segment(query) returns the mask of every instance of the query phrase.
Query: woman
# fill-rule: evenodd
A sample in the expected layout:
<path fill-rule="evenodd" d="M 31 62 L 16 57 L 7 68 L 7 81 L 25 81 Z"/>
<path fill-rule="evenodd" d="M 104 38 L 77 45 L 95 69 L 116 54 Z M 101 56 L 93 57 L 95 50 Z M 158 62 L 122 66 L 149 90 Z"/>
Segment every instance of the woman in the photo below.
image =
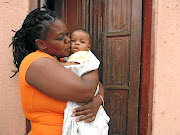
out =
<path fill-rule="evenodd" d="M 94 120 L 96 114 L 99 107 L 102 103 L 101 96 L 93 97 L 96 87 L 99 82 L 98 79 L 98 71 L 93 71 L 85 75 L 80 78 L 72 72 L 61 65 L 58 60 L 59 58 L 69 56 L 70 54 L 70 40 L 68 30 L 65 24 L 58 16 L 55 12 L 51 11 L 44 7 L 42 8 L 38 8 L 28 14 L 23 24 L 21 29 L 17 31 L 13 39 L 12 43 L 13 47 L 14 63 L 18 69 L 19 73 L 19 81 L 22 104 L 23 110 L 25 115 L 31 122 L 31 130 L 30 135 L 58 135 L 62 134 L 62 130 L 64 114 L 64 110 L 66 106 L 66 101 L 83 102 L 92 101 L 87 104 L 74 110 L 73 116 L 84 115 L 76 121 L 86 120 L 86 122 L 90 122 Z M 103 96 L 103 87 L 100 82 L 100 90 L 99 94 Z"/>

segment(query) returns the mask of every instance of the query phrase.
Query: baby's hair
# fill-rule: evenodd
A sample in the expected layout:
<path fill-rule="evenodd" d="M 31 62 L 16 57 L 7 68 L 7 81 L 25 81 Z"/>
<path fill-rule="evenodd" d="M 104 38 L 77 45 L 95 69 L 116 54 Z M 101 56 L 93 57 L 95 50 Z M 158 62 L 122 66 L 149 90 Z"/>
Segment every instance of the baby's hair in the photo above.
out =
<path fill-rule="evenodd" d="M 13 50 L 13 54 L 14 58 L 13 62 L 16 67 L 17 67 L 17 71 L 12 71 L 15 72 L 13 76 L 9 77 L 11 78 L 16 75 L 16 74 L 19 70 L 19 65 L 20 67 L 21 62 L 24 58 L 26 56 L 32 52 L 34 52 L 39 49 L 38 48 L 36 45 L 35 40 L 38 39 L 46 39 L 47 33 L 48 32 L 51 25 L 53 23 L 60 18 L 55 12 L 48 9 L 47 7 L 43 6 L 43 7 L 35 9 L 26 16 L 26 18 L 23 23 L 21 28 L 17 31 L 11 30 L 16 33 L 12 39 L 12 43 L 8 46 L 10 47 L 12 44 Z"/>
<path fill-rule="evenodd" d="M 70 33 L 74 33 L 72 32 L 80 30 L 83 31 L 89 35 L 89 41 L 91 46 L 92 44 L 92 38 L 90 34 L 86 29 L 78 28 L 74 30 Z"/>

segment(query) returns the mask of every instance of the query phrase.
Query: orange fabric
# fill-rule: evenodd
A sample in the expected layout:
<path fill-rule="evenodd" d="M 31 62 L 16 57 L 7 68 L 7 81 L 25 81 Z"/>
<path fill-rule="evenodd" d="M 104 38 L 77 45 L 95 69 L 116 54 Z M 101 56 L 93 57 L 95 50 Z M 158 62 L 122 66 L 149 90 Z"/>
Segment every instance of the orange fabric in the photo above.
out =
<path fill-rule="evenodd" d="M 25 116 L 31 121 L 31 130 L 30 135 L 62 135 L 62 130 L 64 115 L 64 110 L 66 107 L 66 102 L 58 100 L 56 100 L 47 96 L 28 84 L 25 80 L 25 75 L 28 68 L 32 62 L 40 58 L 44 57 L 48 57 L 54 59 L 53 57 L 45 53 L 38 51 L 32 53 L 25 57 L 21 63 L 19 71 L 19 81 L 21 97 L 22 105 Z"/>
<path fill-rule="evenodd" d="M 60 58 L 60 61 L 63 62 L 64 62 L 64 58 Z"/>

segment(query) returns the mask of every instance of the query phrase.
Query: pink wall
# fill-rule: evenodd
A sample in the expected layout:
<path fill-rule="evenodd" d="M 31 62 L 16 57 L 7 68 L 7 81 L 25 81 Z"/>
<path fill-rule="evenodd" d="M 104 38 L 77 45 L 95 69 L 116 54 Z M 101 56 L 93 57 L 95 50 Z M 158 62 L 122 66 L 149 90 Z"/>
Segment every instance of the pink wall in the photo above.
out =
<path fill-rule="evenodd" d="M 180 135 L 180 0 L 155 0 L 155 39 L 156 37 L 155 44 L 155 72 L 154 81 L 155 83 L 153 95 L 154 95 L 153 114 L 153 135 Z"/>
<path fill-rule="evenodd" d="M 12 37 L 14 33 L 10 30 L 17 30 L 21 25 L 23 20 L 27 14 L 28 12 L 28 1 L 23 0 L 0 0 L 0 56 L 1 60 L 0 69 L 0 135 L 24 135 L 25 131 L 25 119 L 24 115 L 22 111 L 20 96 L 18 82 L 18 75 L 11 79 L 9 77 L 14 74 L 10 71 L 16 68 L 14 66 L 13 64 L 12 49 L 8 47 L 11 42 Z"/>

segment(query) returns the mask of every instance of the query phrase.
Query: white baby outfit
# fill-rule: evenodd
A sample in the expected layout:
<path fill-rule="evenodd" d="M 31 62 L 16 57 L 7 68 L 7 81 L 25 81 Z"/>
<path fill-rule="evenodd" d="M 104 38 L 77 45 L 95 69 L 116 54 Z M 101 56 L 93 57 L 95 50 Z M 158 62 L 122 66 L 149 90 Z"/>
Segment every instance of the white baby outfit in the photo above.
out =
<path fill-rule="evenodd" d="M 84 123 L 84 121 L 76 122 L 75 119 L 79 117 L 74 117 L 70 116 L 72 115 L 73 109 L 79 107 L 79 106 L 76 102 L 72 102 L 68 101 L 67 104 L 67 106 L 64 112 L 63 132 L 63 134 L 61 135 L 108 135 L 108 130 L 109 128 L 107 123 L 108 123 L 110 119 L 102 106 L 100 106 L 95 119 L 93 122 L 88 123 Z M 77 62 L 81 64 L 74 65 L 64 66 L 69 69 L 79 76 L 80 77 L 84 74 L 90 72 L 90 71 L 98 69 L 99 67 L 100 62 L 99 61 L 94 55 L 91 51 L 78 51 L 70 56 L 67 61 L 70 62 Z M 96 96 L 99 90 L 99 86 L 98 84 L 97 89 L 95 95 Z"/>

